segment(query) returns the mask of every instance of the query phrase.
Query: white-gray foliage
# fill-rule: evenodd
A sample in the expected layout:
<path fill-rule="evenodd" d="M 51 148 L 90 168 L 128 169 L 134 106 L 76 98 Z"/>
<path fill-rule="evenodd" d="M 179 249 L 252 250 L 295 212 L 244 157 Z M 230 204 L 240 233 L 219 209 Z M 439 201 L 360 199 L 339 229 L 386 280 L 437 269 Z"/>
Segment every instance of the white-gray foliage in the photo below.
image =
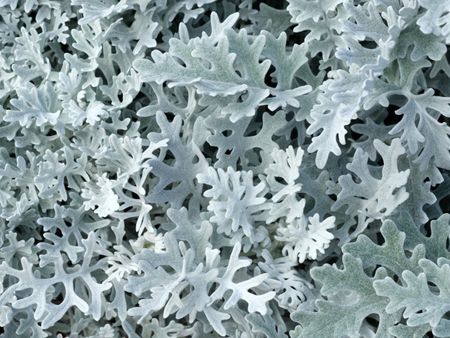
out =
<path fill-rule="evenodd" d="M 450 337 L 450 101 L 450 0 L 0 0 L 0 337 L 113 338 L 231 337 L 244 338 L 390 338 Z"/>

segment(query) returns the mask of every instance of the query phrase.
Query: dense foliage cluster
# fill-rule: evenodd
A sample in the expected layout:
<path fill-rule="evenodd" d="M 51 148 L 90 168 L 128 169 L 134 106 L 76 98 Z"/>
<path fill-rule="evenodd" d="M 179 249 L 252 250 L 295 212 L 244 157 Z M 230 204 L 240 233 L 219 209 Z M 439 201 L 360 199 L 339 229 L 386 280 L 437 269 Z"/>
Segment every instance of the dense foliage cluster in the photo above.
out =
<path fill-rule="evenodd" d="M 450 0 L 289 0 L 285 1 L 217 0 L 0 0 L 0 337 L 167 338 L 171 337 L 302 338 L 450 337 L 450 176 Z"/>

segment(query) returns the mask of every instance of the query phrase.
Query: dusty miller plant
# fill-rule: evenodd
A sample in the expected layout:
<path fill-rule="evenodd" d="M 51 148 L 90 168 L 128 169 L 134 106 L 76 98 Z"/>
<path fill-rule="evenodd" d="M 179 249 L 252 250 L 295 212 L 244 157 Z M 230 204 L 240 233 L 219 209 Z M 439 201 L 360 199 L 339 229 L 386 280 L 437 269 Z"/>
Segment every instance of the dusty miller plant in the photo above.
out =
<path fill-rule="evenodd" d="M 450 178 L 450 53 L 450 0 L 289 0 L 285 1 L 209 0 L 0 0 L 0 337 L 167 338 L 171 337 L 308 338 L 450 337 Z"/>

